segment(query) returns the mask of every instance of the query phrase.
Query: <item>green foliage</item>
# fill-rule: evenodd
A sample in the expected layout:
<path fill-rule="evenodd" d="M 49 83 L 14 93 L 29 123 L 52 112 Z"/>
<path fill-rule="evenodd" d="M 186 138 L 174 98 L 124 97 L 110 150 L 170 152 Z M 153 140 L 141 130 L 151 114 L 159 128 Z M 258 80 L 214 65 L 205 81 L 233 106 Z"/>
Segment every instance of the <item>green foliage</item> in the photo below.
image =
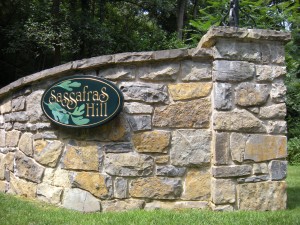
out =
<path fill-rule="evenodd" d="M 56 86 L 60 87 L 68 91 L 73 91 L 73 87 L 80 87 L 81 85 L 81 83 L 77 82 L 73 82 L 69 80 L 65 81 L 57 85 Z"/>
<path fill-rule="evenodd" d="M 289 163 L 294 164 L 300 164 L 300 139 L 299 137 L 295 137 L 290 139 L 289 138 L 288 145 L 288 159 Z"/>

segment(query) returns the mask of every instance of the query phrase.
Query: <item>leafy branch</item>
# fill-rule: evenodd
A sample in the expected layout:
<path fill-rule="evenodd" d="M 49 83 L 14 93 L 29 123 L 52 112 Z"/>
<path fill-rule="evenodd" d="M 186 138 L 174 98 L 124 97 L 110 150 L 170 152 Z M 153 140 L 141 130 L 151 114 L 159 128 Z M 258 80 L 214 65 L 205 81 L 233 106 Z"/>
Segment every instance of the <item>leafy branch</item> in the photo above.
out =
<path fill-rule="evenodd" d="M 81 83 L 77 82 L 73 82 L 69 80 L 65 81 L 55 86 L 60 87 L 68 91 L 73 91 L 73 88 L 76 87 L 80 87 L 81 85 Z"/>

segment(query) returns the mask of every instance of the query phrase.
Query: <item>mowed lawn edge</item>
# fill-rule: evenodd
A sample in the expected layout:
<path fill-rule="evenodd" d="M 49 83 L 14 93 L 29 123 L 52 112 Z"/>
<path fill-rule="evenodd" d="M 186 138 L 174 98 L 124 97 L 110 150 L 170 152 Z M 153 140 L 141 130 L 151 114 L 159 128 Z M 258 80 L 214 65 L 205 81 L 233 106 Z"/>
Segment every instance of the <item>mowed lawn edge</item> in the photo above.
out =
<path fill-rule="evenodd" d="M 200 210 L 161 210 L 149 211 L 139 210 L 126 212 L 104 213 L 90 213 L 86 214 L 57 207 L 34 200 L 30 200 L 15 196 L 0 193 L 0 224 L 3 225 L 7 224 L 11 225 L 34 224 L 97 224 L 139 224 L 162 224 L 166 225 L 173 224 L 205 224 L 219 224 L 226 225 L 239 224 L 243 225 L 248 224 L 265 224 L 263 225 L 276 224 L 284 225 L 291 224 L 300 224 L 300 165 L 288 167 L 288 175 L 287 179 L 288 187 L 288 199 L 287 210 L 267 212 L 240 211 L 234 212 L 216 212 Z"/>

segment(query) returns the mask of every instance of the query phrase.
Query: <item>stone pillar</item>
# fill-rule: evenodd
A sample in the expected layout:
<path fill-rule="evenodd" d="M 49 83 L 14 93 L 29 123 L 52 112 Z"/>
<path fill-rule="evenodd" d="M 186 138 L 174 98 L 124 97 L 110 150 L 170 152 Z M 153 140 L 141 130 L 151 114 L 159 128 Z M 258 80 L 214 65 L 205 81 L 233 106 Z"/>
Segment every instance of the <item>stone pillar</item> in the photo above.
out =
<path fill-rule="evenodd" d="M 213 48 L 213 86 L 212 103 L 213 111 L 212 119 L 213 141 L 212 150 L 213 158 L 212 163 L 211 194 L 212 208 L 216 210 L 277 210 L 286 208 L 286 175 L 287 163 L 285 159 L 287 155 L 286 123 L 284 119 L 286 114 L 285 98 L 286 90 L 283 80 L 286 72 L 284 44 L 291 38 L 290 33 L 266 30 L 241 29 L 225 27 L 212 27 L 200 42 L 198 48 Z"/>

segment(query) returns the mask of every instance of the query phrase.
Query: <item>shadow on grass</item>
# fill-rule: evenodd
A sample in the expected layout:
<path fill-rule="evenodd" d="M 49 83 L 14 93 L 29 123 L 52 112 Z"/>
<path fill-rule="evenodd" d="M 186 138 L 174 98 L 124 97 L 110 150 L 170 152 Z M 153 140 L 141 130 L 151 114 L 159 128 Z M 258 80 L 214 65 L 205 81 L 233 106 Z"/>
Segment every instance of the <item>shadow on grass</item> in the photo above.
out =
<path fill-rule="evenodd" d="M 287 190 L 287 208 L 289 209 L 300 208 L 300 187 L 288 187 Z"/>

